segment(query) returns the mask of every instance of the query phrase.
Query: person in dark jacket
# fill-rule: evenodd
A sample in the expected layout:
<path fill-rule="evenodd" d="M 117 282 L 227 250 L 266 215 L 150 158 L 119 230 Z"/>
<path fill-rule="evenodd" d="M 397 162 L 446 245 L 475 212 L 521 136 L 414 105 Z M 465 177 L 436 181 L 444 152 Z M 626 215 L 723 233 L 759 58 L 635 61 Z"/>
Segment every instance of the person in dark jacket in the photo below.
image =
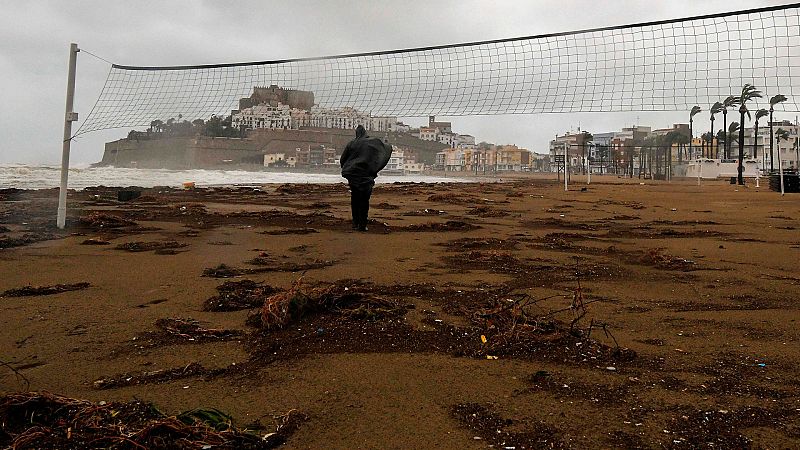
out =
<path fill-rule="evenodd" d="M 367 231 L 369 202 L 378 172 L 384 168 L 388 162 L 392 151 L 391 145 L 386 144 L 379 139 L 367 136 L 365 128 L 360 125 L 356 128 L 356 138 L 348 143 L 341 157 L 340 162 L 343 177 L 347 179 L 351 193 L 351 205 L 353 224 L 353 229 L 360 231 Z"/>

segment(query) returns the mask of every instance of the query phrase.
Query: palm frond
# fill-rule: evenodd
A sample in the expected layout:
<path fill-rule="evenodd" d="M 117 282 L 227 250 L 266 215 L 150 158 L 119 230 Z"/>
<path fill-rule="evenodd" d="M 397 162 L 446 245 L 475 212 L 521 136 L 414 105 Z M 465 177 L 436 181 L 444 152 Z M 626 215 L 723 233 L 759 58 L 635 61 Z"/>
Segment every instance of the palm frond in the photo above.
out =
<path fill-rule="evenodd" d="M 755 114 L 755 118 L 757 122 L 760 118 L 767 116 L 769 113 L 766 109 L 762 108 L 758 110 L 757 110 Z"/>
<path fill-rule="evenodd" d="M 723 102 L 723 105 L 725 108 L 735 106 L 739 104 L 739 98 L 733 95 L 729 95 Z"/>
<path fill-rule="evenodd" d="M 755 98 L 761 98 L 763 93 L 754 86 L 750 84 L 745 84 L 742 90 L 741 96 L 739 100 L 739 104 L 744 104 L 749 101 Z"/>
<path fill-rule="evenodd" d="M 781 94 L 777 94 L 770 99 L 770 106 L 774 106 L 775 105 L 783 102 L 789 99 L 785 96 Z"/>
<path fill-rule="evenodd" d="M 702 111 L 701 107 L 697 106 L 693 106 L 690 113 L 690 118 L 699 113 Z"/>
<path fill-rule="evenodd" d="M 716 102 L 710 107 L 710 112 L 712 116 L 722 111 L 724 107 L 722 103 L 720 102 Z"/>

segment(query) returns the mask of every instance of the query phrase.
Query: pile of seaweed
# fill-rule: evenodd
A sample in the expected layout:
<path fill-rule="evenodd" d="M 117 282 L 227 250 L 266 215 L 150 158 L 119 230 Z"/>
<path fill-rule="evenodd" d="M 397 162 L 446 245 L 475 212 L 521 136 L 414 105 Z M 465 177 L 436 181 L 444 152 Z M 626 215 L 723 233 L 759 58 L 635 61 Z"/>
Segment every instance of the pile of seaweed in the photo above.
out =
<path fill-rule="evenodd" d="M 346 283 L 315 286 L 305 286 L 301 277 L 288 289 L 270 296 L 265 300 L 259 314 L 250 318 L 249 323 L 266 329 L 281 329 L 304 316 L 318 312 L 326 312 L 335 313 L 356 319 L 377 320 L 389 317 L 398 317 L 404 315 L 410 305 L 403 305 L 395 301 L 375 296 L 365 292 L 360 292 L 357 286 L 351 287 Z"/>
<path fill-rule="evenodd" d="M 129 402 L 101 402 L 97 403 L 41 392 L 31 392 L 7 395 L 0 398 L 0 447 L 9 448 L 88 449 L 100 448 L 121 449 L 202 449 L 206 448 L 227 449 L 268 449 L 283 444 L 305 419 L 304 415 L 294 410 L 281 417 L 275 432 L 262 436 L 235 427 L 230 416 L 215 409 L 194 409 L 175 416 L 167 416 L 151 404 L 136 400 Z"/>

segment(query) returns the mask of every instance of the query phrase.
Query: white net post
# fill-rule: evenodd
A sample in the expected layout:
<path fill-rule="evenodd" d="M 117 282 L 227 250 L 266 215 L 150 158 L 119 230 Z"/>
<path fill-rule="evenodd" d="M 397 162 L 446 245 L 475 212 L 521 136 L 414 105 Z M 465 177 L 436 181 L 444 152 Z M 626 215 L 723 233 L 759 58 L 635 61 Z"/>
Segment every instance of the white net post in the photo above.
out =
<path fill-rule="evenodd" d="M 70 48 L 68 76 L 66 96 L 65 116 L 62 151 L 61 174 L 57 216 L 57 226 L 61 229 L 65 228 L 66 218 L 66 205 L 70 149 L 70 145 L 72 138 L 72 122 L 77 121 L 77 114 L 73 112 L 73 106 L 75 86 L 76 65 L 77 55 L 79 51 L 77 44 L 71 42 Z"/>

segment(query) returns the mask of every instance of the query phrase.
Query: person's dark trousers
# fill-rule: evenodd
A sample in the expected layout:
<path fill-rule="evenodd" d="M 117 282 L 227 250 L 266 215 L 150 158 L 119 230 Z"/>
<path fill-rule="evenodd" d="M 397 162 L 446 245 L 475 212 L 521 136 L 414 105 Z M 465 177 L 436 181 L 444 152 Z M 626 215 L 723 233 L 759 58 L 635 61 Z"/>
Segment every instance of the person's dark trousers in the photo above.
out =
<path fill-rule="evenodd" d="M 351 192 L 351 205 L 353 224 L 353 228 L 365 231 L 368 219 L 369 203 L 374 184 L 371 180 L 368 182 L 356 182 L 356 180 L 351 180 L 349 184 Z"/>

